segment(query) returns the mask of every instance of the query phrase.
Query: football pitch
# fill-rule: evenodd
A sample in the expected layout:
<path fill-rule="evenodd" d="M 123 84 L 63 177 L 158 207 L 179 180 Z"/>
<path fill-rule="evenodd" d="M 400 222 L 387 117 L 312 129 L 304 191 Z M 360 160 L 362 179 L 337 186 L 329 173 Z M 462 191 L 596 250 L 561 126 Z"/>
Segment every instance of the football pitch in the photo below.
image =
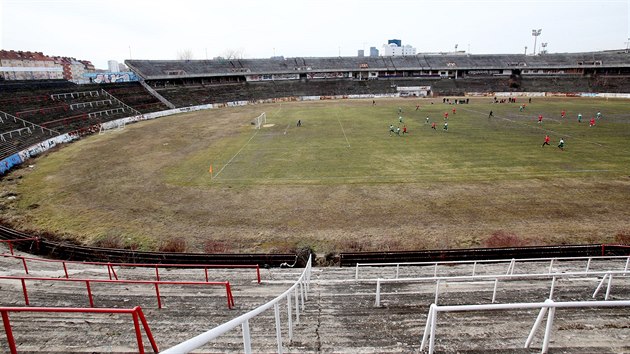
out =
<path fill-rule="evenodd" d="M 298 247 L 309 247 L 319 254 L 343 251 L 375 251 L 612 242 L 630 237 L 630 101 L 575 98 L 533 98 L 532 102 L 492 103 L 492 98 L 472 98 L 469 104 L 448 105 L 440 99 L 398 99 L 336 100 L 263 104 L 190 112 L 126 126 L 124 130 L 88 137 L 41 157 L 1 181 L 2 189 L 17 196 L 15 200 L 2 199 L 3 219 L 18 228 L 42 230 L 84 243 L 147 250 L 169 250 L 168 242 L 176 238 L 189 252 L 291 252 Z M 258 130 L 250 123 L 264 111 L 267 124 Z M 390 125 L 401 128 L 400 135 L 390 132 Z M 557 147 L 560 138 L 565 141 L 564 151 Z M 545 136 L 550 136 L 550 145 L 542 146 Z"/>
<path fill-rule="evenodd" d="M 203 152 L 213 170 L 212 179 L 207 178 L 205 165 L 199 166 L 199 159 L 183 162 L 170 171 L 175 174 L 198 172 L 193 184 L 223 183 L 308 184 L 386 183 L 453 181 L 484 181 L 585 176 L 610 176 L 627 175 L 630 169 L 630 112 L 630 102 L 586 99 L 549 99 L 535 98 L 520 111 L 521 103 L 491 104 L 492 99 L 476 99 L 470 104 L 447 105 L 438 100 L 377 100 L 374 106 L 370 100 L 280 104 L 268 110 L 266 126 L 260 129 L 243 129 L 242 134 L 222 141 Z M 591 128 L 590 121 L 598 111 L 602 113 Z M 546 134 L 550 136 L 550 145 L 542 146 Z M 557 147 L 560 139 L 565 140 L 564 151 Z M 398 134 L 389 131 L 390 125 L 401 130 Z M 542 123 L 538 123 L 538 115 L 543 115 Z M 582 121 L 578 122 L 577 114 L 582 114 Z M 561 118 L 561 111 L 565 111 L 565 118 Z"/>

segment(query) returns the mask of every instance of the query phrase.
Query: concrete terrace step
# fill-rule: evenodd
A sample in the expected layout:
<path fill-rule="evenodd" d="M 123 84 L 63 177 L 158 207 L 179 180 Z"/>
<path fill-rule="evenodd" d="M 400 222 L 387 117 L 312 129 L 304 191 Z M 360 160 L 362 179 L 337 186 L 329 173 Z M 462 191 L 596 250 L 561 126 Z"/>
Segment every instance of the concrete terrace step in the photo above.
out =
<path fill-rule="evenodd" d="M 360 281 L 354 280 L 356 268 L 314 268 L 307 300 L 293 329 L 293 339 L 288 338 L 286 301 L 280 304 L 284 353 L 418 353 L 430 304 L 435 300 L 435 282 L 381 284 L 381 307 L 375 307 L 376 278 L 395 276 L 396 269 L 391 267 L 367 267 L 360 269 Z M 141 305 L 160 350 L 168 348 L 249 311 L 273 299 L 290 287 L 304 269 L 261 269 L 262 284 L 257 284 L 254 269 L 214 269 L 208 273 L 210 280 L 230 280 L 235 302 L 235 308 L 228 311 L 224 287 L 160 285 L 163 308 L 158 310 L 153 286 L 144 284 L 93 284 L 94 300 L 97 307 L 129 308 Z M 138 352 L 131 315 L 12 313 L 10 317 L 20 353 L 111 353 Z M 531 349 L 521 349 L 539 310 L 513 310 L 461 313 L 440 313 L 437 326 L 436 353 L 540 353 L 543 330 L 538 330 Z M 601 309 L 579 309 L 559 309 L 556 313 L 550 353 L 630 353 L 630 308 Z M 54 283 L 27 281 L 31 305 L 75 307 L 89 306 L 84 283 Z M 490 304 L 494 284 L 490 281 L 447 282 L 440 285 L 439 304 Z M 549 295 L 550 279 L 521 279 L 498 282 L 497 303 L 544 301 Z M 602 276 L 589 276 L 578 278 L 561 278 L 555 283 L 554 299 L 560 301 L 590 300 Z M 253 353 L 275 352 L 277 344 L 273 311 L 268 311 L 250 321 Z M 199 353 L 243 353 L 241 328 L 236 328 L 194 352 Z M 0 306 L 24 306 L 20 281 L 0 279 Z M 202 281 L 206 278 L 202 269 L 159 269 L 161 280 Z M 69 277 L 109 279 L 106 267 L 68 264 Z M 34 276 L 66 277 L 59 263 L 29 262 L 29 273 Z M 115 267 L 119 278 L 155 280 L 155 268 Z M 630 299 L 630 282 L 627 277 L 615 277 L 609 300 Z M 0 257 L 0 275 L 23 275 L 22 261 Z M 399 277 L 433 276 L 435 268 L 414 266 L 399 268 Z M 516 264 L 514 272 L 539 272 L 549 270 L 549 262 Z M 489 264 L 476 267 L 476 274 L 505 274 L 507 264 Z M 559 273 L 583 269 L 586 261 L 554 263 L 552 268 Z M 438 275 L 470 275 L 470 267 L 438 267 Z M 623 261 L 592 263 L 591 269 L 623 269 Z M 0 352 L 8 352 L 3 331 L 0 335 Z M 151 351 L 145 336 L 144 347 Z M 296 322 L 294 304 L 292 321 Z M 598 299 L 604 298 L 601 290 Z"/>

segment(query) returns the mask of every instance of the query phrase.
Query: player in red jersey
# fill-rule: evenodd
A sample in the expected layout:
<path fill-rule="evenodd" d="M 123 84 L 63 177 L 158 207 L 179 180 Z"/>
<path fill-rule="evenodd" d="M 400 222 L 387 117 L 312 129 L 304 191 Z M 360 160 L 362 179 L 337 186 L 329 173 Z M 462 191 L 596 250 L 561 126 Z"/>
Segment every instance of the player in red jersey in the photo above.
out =
<path fill-rule="evenodd" d="M 542 146 L 543 148 L 546 145 L 551 145 L 549 144 L 550 138 L 548 135 L 546 135 L 543 143 Z"/>

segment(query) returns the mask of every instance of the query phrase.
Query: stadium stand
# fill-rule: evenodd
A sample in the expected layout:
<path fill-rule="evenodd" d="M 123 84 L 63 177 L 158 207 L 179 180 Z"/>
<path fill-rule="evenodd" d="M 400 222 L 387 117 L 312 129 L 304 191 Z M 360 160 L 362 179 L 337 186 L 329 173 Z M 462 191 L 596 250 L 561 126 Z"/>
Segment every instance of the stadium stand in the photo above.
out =
<path fill-rule="evenodd" d="M 63 81 L 45 81 L 36 83 L 30 82 L 2 82 L 0 93 L 0 120 L 0 132 L 3 138 L 0 142 L 0 159 L 4 158 L 45 140 L 50 137 L 50 130 L 43 131 L 41 127 L 52 130 L 58 135 L 64 133 L 83 135 L 98 132 L 101 123 L 142 113 L 157 112 L 168 108 L 138 83 L 124 83 L 97 85 L 77 85 Z M 102 89 L 111 96 L 103 94 Z M 7 113 L 13 117 L 8 119 Z"/>
<path fill-rule="evenodd" d="M 535 56 L 529 56 L 516 54 L 506 55 L 472 55 L 447 53 L 443 54 L 396 57 L 353 57 L 262 59 L 231 59 L 168 61 L 126 60 L 129 67 L 146 80 L 180 79 L 196 77 L 229 76 L 249 74 L 262 74 L 345 71 L 358 71 L 363 68 L 367 71 L 407 71 L 452 69 L 467 70 L 528 68 L 537 69 L 584 68 L 601 68 L 621 70 L 628 74 L 628 54 L 624 51 L 604 51 L 602 52 L 550 54 Z"/>
<path fill-rule="evenodd" d="M 171 61 L 130 60 L 126 62 L 145 82 L 178 107 L 184 107 L 212 103 L 256 100 L 270 98 L 327 95 L 378 94 L 396 93 L 397 86 L 431 86 L 432 95 L 464 95 L 469 93 L 516 92 L 630 92 L 630 55 L 624 51 L 605 51 L 601 52 L 549 54 L 536 56 L 516 55 L 471 55 L 450 53 L 399 57 L 276 58 L 268 59 L 230 59 Z"/>
<path fill-rule="evenodd" d="M 22 308 L 25 304 L 25 293 L 30 306 L 43 306 L 57 308 L 129 308 L 141 305 L 158 344 L 163 347 L 174 345 L 211 326 L 220 324 L 259 305 L 261 301 L 268 301 L 286 289 L 286 284 L 295 279 L 295 270 L 266 270 L 262 275 L 261 283 L 257 282 L 255 271 L 249 267 L 211 267 L 200 265 L 184 267 L 175 265 L 163 266 L 160 278 L 159 292 L 153 284 L 156 276 L 154 268 L 112 264 L 121 280 L 109 280 L 109 268 L 102 265 L 78 262 L 63 264 L 44 259 L 30 258 L 28 262 L 29 275 L 25 275 L 21 257 L 25 255 L 20 253 L 15 256 L 0 257 L 0 290 L 2 300 L 0 306 Z M 69 313 L 65 314 L 50 314 L 42 313 L 11 313 L 11 321 L 19 352 L 85 352 L 87 347 L 99 352 L 132 352 L 137 351 L 133 326 L 128 319 L 96 314 Z M 229 280 L 234 300 L 232 311 L 226 307 L 226 288 L 205 285 Z M 0 351 L 5 352 L 7 348 L 6 340 L 0 336 Z M 26 294 L 17 277 L 25 279 L 28 287 Z M 234 340 L 232 335 L 226 341 L 217 343 L 217 349 Z M 91 292 L 94 306 L 90 307 L 89 294 Z M 161 299 L 161 307 L 156 300 L 156 295 Z M 7 248 L 3 245 L 0 250 L 7 253 Z M 204 268 L 207 269 L 208 279 L 204 275 Z M 86 288 L 86 280 L 90 280 L 90 285 Z"/>
<path fill-rule="evenodd" d="M 284 299 L 279 309 L 282 351 L 291 353 L 316 352 L 413 352 L 419 350 L 430 306 L 435 301 L 436 283 L 427 284 L 406 282 L 383 286 L 380 306 L 375 306 L 375 284 L 380 277 L 391 277 L 398 271 L 399 279 L 421 274 L 443 276 L 438 305 L 491 304 L 492 281 L 465 282 L 456 277 L 471 273 L 471 264 L 449 264 L 445 262 L 436 269 L 433 264 L 401 266 L 362 266 L 360 279 L 355 279 L 356 268 L 313 268 L 307 296 L 302 299 L 300 285 L 289 307 Z M 160 351 L 167 349 L 245 314 L 274 299 L 295 284 L 303 269 L 274 268 L 263 271 L 261 285 L 253 278 L 250 269 L 212 269 L 210 280 L 229 279 L 235 299 L 235 309 L 225 309 L 225 293 L 213 288 L 193 288 L 177 285 L 160 287 L 160 295 L 164 300 L 163 309 L 156 308 L 154 289 L 143 284 L 92 285 L 96 308 L 130 308 L 140 305 Z M 19 352 L 137 352 L 138 346 L 130 319 L 112 315 L 69 313 L 11 313 L 11 323 Z M 542 331 L 538 332 L 528 350 L 523 345 L 538 313 L 533 309 L 505 312 L 490 311 L 475 313 L 440 313 L 434 348 L 440 352 L 483 353 L 494 352 L 529 353 L 539 351 L 542 346 Z M 557 310 L 550 350 L 577 353 L 606 353 L 627 351 L 628 306 L 612 310 L 600 309 L 596 311 L 589 309 Z M 88 306 L 85 283 L 57 283 L 28 290 L 31 305 L 63 308 Z M 497 290 L 496 304 L 542 302 L 550 297 L 550 279 L 525 279 L 502 280 Z M 552 299 L 559 302 L 604 300 L 603 291 L 592 297 L 602 277 L 593 275 L 588 277 L 564 277 L 555 281 Z M 249 320 L 252 352 L 278 352 L 274 311 L 267 311 Z M 566 259 L 551 263 L 547 260 L 518 263 L 512 269 L 514 274 L 550 272 L 563 275 L 586 268 L 587 259 Z M 204 352 L 244 352 L 242 330 L 234 329 L 211 340 L 200 348 Z M 1 306 L 23 307 L 24 301 L 19 281 L 0 279 Z M 74 262 L 67 270 L 71 279 L 108 278 L 108 272 L 104 267 Z M 55 262 L 31 261 L 29 265 L 31 275 L 64 277 L 64 270 Z M 185 281 L 203 281 L 200 270 L 193 268 L 168 268 L 163 277 Z M 592 272 L 623 269 L 628 260 L 622 258 L 594 259 L 588 265 Z M 0 276 L 24 276 L 23 266 L 17 257 L 0 257 Z M 628 300 L 630 285 L 627 277 L 618 276 L 609 293 L 609 301 Z M 153 268 L 124 267 L 119 269 L 126 279 L 155 279 Z M 478 275 L 504 274 L 510 263 L 482 262 L 475 267 Z M 290 340 L 287 325 L 288 315 L 293 321 Z M 4 352 L 7 347 L 5 339 L 1 338 L 0 347 Z M 146 349 L 151 347 L 145 335 L 143 342 Z"/>

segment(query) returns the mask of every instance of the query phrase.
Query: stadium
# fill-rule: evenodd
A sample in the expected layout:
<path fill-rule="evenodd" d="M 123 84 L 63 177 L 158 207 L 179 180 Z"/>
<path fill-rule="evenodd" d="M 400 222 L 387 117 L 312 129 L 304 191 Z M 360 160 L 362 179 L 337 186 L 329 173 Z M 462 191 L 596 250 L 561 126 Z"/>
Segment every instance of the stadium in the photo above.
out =
<path fill-rule="evenodd" d="M 617 353 L 628 352 L 629 181 L 629 93 L 630 55 L 625 49 L 598 52 L 531 55 L 474 55 L 455 53 L 393 57 L 355 57 L 190 60 L 126 60 L 139 82 L 77 85 L 59 80 L 0 81 L 2 220 L 4 306 L 47 306 L 42 310 L 84 306 L 86 286 L 91 309 L 142 306 L 154 334 L 140 334 L 137 310 L 129 331 L 115 328 L 123 323 L 90 318 L 100 335 L 92 336 L 79 315 L 60 315 L 68 329 L 83 333 L 73 340 L 56 337 L 54 317 L 38 314 L 36 321 L 12 307 L 13 330 L 26 338 L 11 346 L 13 334 L 5 333 L 10 352 L 134 352 L 136 347 L 171 348 L 174 352 L 302 352 L 405 352 L 528 353 L 532 352 Z M 245 265 L 258 267 L 258 282 L 253 281 Z M 218 285 L 219 289 L 199 291 L 196 286 Z M 232 330 L 226 335 L 216 329 L 224 324 Z M 127 292 L 121 292 L 115 282 L 123 282 Z M 205 269 L 205 283 L 196 280 Z M 203 332 L 193 343 L 183 342 Z M 272 308 L 263 315 L 250 313 Z"/>

